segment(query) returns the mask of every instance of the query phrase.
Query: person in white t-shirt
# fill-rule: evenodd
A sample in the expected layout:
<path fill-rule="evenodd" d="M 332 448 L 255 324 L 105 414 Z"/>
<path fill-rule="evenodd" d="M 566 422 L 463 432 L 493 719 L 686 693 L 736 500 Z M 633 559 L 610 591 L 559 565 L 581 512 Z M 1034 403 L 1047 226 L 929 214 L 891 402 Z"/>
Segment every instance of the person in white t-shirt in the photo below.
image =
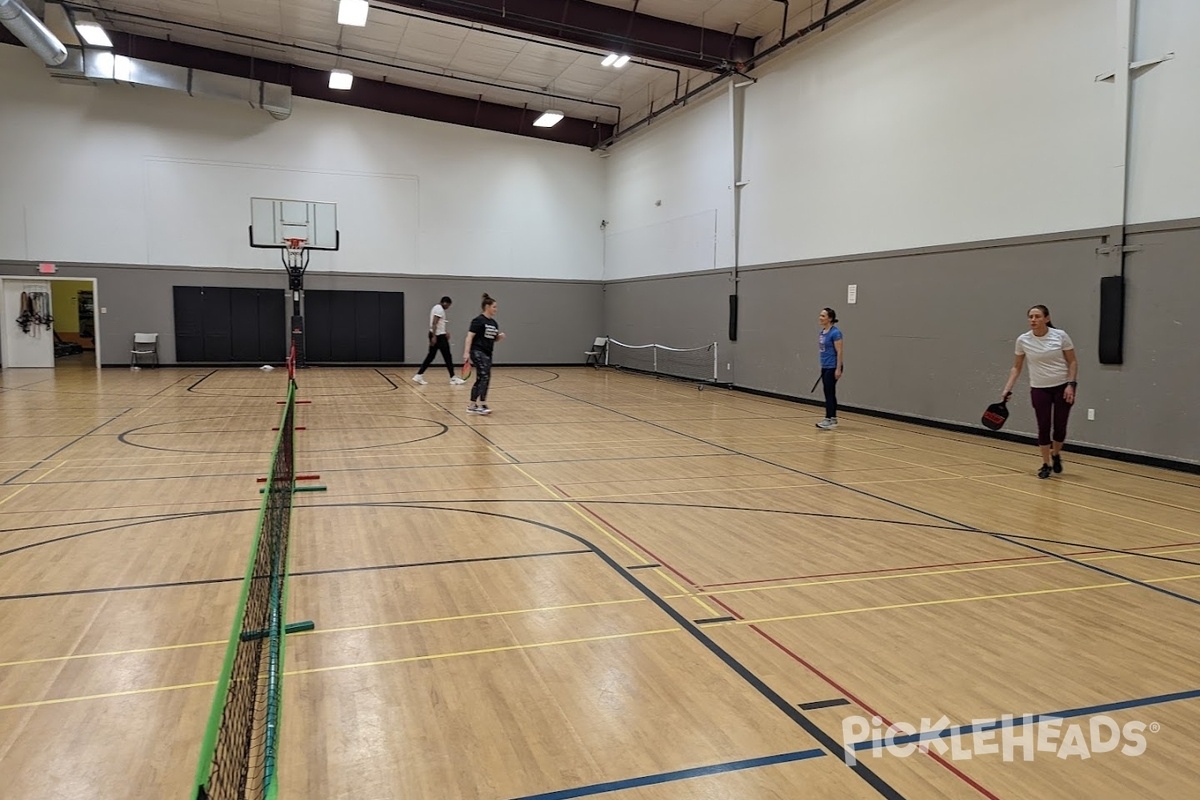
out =
<path fill-rule="evenodd" d="M 1034 305 L 1028 312 L 1030 330 L 1020 335 L 1016 341 L 1014 364 L 1002 394 L 1004 400 L 1009 396 L 1027 359 L 1029 363 L 1031 398 L 1038 425 L 1038 442 L 1041 452 L 1043 463 L 1037 474 L 1040 479 L 1050 478 L 1051 473 L 1062 473 L 1061 452 L 1065 439 L 1070 409 L 1075 400 L 1077 368 L 1078 364 L 1072 340 L 1066 332 L 1053 326 L 1048 308 L 1044 305 Z"/>
<path fill-rule="evenodd" d="M 441 352 L 450 376 L 450 384 L 457 386 L 466 382 L 455 373 L 450 346 L 450 339 L 447 327 L 448 320 L 446 312 L 452 304 L 450 296 L 443 296 L 439 302 L 433 306 L 430 312 L 428 337 L 429 341 L 429 350 L 417 373 L 411 380 L 419 384 L 428 384 L 423 374 L 431 364 L 436 354 Z"/>

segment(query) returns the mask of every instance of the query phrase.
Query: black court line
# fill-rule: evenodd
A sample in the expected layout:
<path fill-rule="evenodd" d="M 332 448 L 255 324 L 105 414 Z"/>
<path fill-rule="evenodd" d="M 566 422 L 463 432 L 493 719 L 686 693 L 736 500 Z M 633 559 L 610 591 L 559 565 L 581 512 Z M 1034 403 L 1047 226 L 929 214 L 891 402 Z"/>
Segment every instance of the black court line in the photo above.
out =
<path fill-rule="evenodd" d="M 655 563 L 651 563 L 647 564 L 633 565 L 624 568 L 630 570 L 651 569 L 658 568 L 662 565 Z"/>
<path fill-rule="evenodd" d="M 117 435 L 118 441 L 128 446 L 162 452 L 199 454 L 209 456 L 227 455 L 244 456 L 262 456 L 270 451 L 240 451 L 196 450 L 177 448 L 159 447 L 131 441 L 126 437 L 139 434 L 150 436 L 171 435 L 157 432 L 145 433 L 148 429 L 180 423 L 171 419 L 170 421 L 152 423 L 124 431 Z M 403 441 L 349 448 L 304 449 L 305 455 L 318 454 L 345 453 L 409 445 L 436 438 L 448 432 L 450 426 L 435 420 L 392 414 L 385 415 L 404 419 L 414 419 L 427 424 L 420 426 L 420 429 L 431 428 L 438 432 Z M 227 419 L 227 416 L 191 418 L 186 422 L 194 422 Z M 186 432 L 193 436 L 204 433 L 204 431 Z M 222 431 L 210 431 L 218 434 Z M 419 426 L 409 426 L 415 429 Z"/>
<path fill-rule="evenodd" d="M 728 622 L 735 621 L 735 618 L 731 616 L 722 616 L 720 617 L 706 618 L 693 620 L 694 624 L 699 625 Z"/>
<path fill-rule="evenodd" d="M 32 471 L 37 469 L 43 464 L 68 448 L 132 410 L 130 407 L 126 409 L 85 433 L 78 436 L 48 455 L 39 460 L 32 466 L 14 475 L 0 483 L 0 485 L 9 485 L 18 478 Z"/>
<path fill-rule="evenodd" d="M 190 393 L 204 381 L 208 378 L 217 373 L 218 369 L 214 369 L 209 372 L 203 376 L 190 386 L 186 389 Z"/>
<path fill-rule="evenodd" d="M 338 568 L 297 572 L 289 572 L 289 578 L 360 572 L 380 571 L 435 566 L 455 565 L 473 563 L 485 563 L 552 556 L 588 554 L 591 550 L 569 550 L 505 555 L 398 564 Z M 240 582 L 244 580 L 244 576 L 235 577 L 189 580 L 143 584 L 103 587 L 10 595 L 0 595 L 0 601 L 18 600 L 156 589 L 185 587 Z"/>
<path fill-rule="evenodd" d="M 382 377 L 391 385 L 393 389 L 399 389 L 398 385 L 387 375 L 377 368 L 374 371 L 378 373 Z"/>
<path fill-rule="evenodd" d="M 871 419 L 861 419 L 861 415 L 855 419 L 856 424 L 860 423 L 892 431 L 907 433 L 954 443 L 995 450 L 1013 455 L 1020 455 L 1026 451 L 1016 449 L 1022 445 L 1027 449 L 1032 446 L 1013 441 L 1013 448 L 1007 448 L 994 444 L 989 444 L 985 436 L 981 434 L 962 432 L 968 439 L 958 439 L 926 430 L 905 428 L 883 424 Z M 1156 476 L 1143 474 L 1092 463 L 1072 462 L 1080 467 L 1098 469 L 1132 477 L 1200 489 L 1200 485 Z M 920 422 L 906 423 L 917 428 L 924 427 Z M 1079 454 L 1094 459 L 1104 458 L 1102 456 Z M 1068 448 L 1064 453 L 1072 453 Z M 1169 469 L 1164 466 L 1157 469 Z M 973 441 L 976 437 L 981 441 Z"/>
<path fill-rule="evenodd" d="M 799 704 L 798 707 L 803 710 L 816 710 L 847 705 L 851 704 L 850 700 L 846 698 L 837 698 L 833 699 Z"/>
<path fill-rule="evenodd" d="M 681 437 L 722 449 L 728 452 L 796 474 L 800 474 L 863 496 L 956 526 L 962 532 L 987 536 L 1006 543 L 1112 577 L 1117 577 L 1128 582 L 1195 605 L 1200 605 L 1200 599 L 1191 597 L 1081 561 L 1049 551 L 1003 535 L 982 530 L 974 526 L 928 511 L 811 473 L 755 455 L 741 452 L 728 446 L 715 444 L 697 436 L 674 430 L 664 425 L 639 419 L 623 412 L 614 411 L 596 402 L 574 397 L 554 389 L 538 387 L 542 390 L 582 403 L 623 415 L 632 420 L 653 426 Z M 575 501 L 584 504 L 586 500 Z"/>

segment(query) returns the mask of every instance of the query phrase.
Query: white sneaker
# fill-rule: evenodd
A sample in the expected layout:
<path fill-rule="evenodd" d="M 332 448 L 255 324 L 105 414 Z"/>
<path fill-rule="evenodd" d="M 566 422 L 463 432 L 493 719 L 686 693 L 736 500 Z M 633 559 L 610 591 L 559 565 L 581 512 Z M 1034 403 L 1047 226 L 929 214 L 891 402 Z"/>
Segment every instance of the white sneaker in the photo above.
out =
<path fill-rule="evenodd" d="M 817 429 L 830 430 L 838 428 L 838 422 L 836 418 L 826 418 L 816 424 Z"/>
<path fill-rule="evenodd" d="M 417 374 L 411 379 L 416 383 L 422 385 L 426 385 L 427 383 L 426 379 L 421 374 Z"/>
<path fill-rule="evenodd" d="M 476 408 L 474 412 L 483 415 L 487 415 L 491 413 L 491 410 L 488 406 L 484 405 Z"/>
<path fill-rule="evenodd" d="M 465 382 L 461 377 L 457 376 L 452 376 L 449 381 L 451 385 L 461 385 L 465 383 Z"/>
<path fill-rule="evenodd" d="M 475 406 L 468 406 L 465 412 L 472 414 L 480 413 L 480 409 Z"/>

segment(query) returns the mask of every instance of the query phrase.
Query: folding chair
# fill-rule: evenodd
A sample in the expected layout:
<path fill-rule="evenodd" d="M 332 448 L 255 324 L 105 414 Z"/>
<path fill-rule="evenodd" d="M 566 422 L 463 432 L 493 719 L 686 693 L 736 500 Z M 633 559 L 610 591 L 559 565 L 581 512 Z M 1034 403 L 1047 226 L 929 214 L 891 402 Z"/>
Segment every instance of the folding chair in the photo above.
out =
<path fill-rule="evenodd" d="M 140 367 L 140 358 L 144 356 L 151 358 L 155 367 L 159 366 L 159 360 L 157 344 L 158 333 L 134 333 L 133 347 L 130 352 L 131 356 L 130 367 Z"/>
<path fill-rule="evenodd" d="M 604 355 L 607 347 L 608 337 L 596 337 L 590 350 L 585 351 L 586 360 L 584 365 L 591 365 L 598 368 L 601 363 L 601 359 Z"/>

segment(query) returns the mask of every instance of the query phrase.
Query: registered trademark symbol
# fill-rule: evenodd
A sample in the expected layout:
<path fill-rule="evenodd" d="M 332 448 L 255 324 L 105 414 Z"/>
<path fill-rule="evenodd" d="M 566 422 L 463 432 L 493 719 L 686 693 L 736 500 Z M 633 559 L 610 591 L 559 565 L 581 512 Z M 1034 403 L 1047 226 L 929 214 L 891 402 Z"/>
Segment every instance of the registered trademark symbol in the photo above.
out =
<path fill-rule="evenodd" d="M 1156 722 L 1152 722 L 1149 726 L 1149 731 L 1152 733 L 1157 733 L 1161 730 L 1161 725 Z"/>

